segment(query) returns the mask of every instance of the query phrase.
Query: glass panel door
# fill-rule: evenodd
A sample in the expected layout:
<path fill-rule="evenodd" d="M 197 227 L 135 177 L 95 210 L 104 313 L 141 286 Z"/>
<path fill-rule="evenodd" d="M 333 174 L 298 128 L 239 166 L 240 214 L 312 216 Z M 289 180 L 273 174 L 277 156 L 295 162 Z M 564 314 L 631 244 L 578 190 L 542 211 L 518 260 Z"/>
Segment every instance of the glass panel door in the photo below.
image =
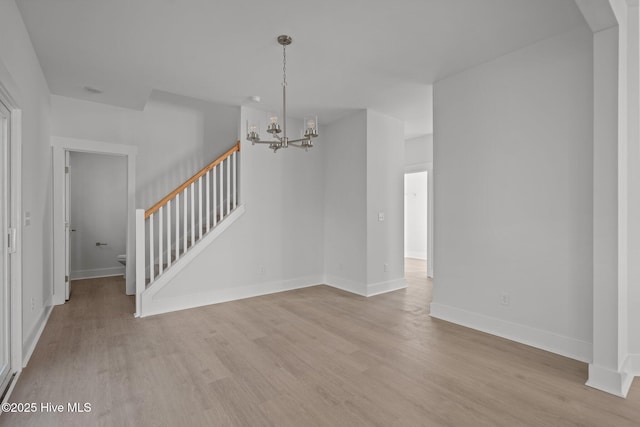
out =
<path fill-rule="evenodd" d="M 10 113 L 6 106 L 0 102 L 0 225 L 0 264 L 0 394 L 4 391 L 11 375 L 10 352 L 10 293 L 9 280 L 10 276 L 8 259 L 9 255 L 9 246 L 13 245 L 12 238 L 9 234 L 9 194 L 10 164 L 9 159 Z"/>

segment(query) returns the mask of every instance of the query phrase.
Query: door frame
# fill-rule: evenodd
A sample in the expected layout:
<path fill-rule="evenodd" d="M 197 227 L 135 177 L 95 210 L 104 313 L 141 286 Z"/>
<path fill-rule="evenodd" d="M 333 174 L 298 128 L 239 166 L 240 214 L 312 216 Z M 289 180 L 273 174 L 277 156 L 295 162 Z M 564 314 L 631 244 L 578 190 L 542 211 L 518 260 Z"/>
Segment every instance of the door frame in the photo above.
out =
<path fill-rule="evenodd" d="M 405 166 L 404 174 L 423 172 L 427 172 L 427 255 L 427 277 L 432 278 L 434 277 L 434 264 L 433 260 L 434 256 L 433 250 L 434 234 L 434 200 L 433 187 L 433 162 L 425 162 Z"/>
<path fill-rule="evenodd" d="M 127 160 L 127 220 L 126 243 L 126 267 L 125 278 L 127 295 L 135 295 L 135 220 L 136 196 L 135 192 L 136 162 L 137 147 L 129 145 L 103 142 L 81 139 L 52 136 L 51 140 L 53 165 L 53 211 L 54 231 L 53 235 L 54 273 L 53 305 L 65 304 L 65 219 L 64 215 L 65 185 L 65 151 L 125 156 Z"/>
<path fill-rule="evenodd" d="M 65 158 L 64 193 L 64 205 L 65 213 L 64 211 L 65 232 L 64 236 L 65 240 L 65 301 L 69 300 L 70 296 L 70 283 L 71 279 L 70 264 L 70 231 L 71 233 L 70 224 L 70 180 L 68 168 L 70 167 L 70 155 L 71 151 L 65 150 L 64 154 Z"/>
<path fill-rule="evenodd" d="M 15 251 L 9 255 L 10 276 L 9 280 L 10 292 L 10 342 L 10 352 L 11 369 L 16 375 L 10 383 L 6 396 L 9 396 L 14 385 L 17 375 L 21 372 L 23 365 L 22 301 L 22 242 L 23 230 L 21 218 L 22 206 L 22 108 L 0 78 L 0 99 L 10 111 L 10 153 L 9 161 L 11 165 L 11 174 L 10 179 L 11 187 L 8 193 L 11 205 L 10 222 L 16 230 L 15 245 Z M 7 78 L 3 81 L 11 82 L 0 68 L 0 77 Z"/>

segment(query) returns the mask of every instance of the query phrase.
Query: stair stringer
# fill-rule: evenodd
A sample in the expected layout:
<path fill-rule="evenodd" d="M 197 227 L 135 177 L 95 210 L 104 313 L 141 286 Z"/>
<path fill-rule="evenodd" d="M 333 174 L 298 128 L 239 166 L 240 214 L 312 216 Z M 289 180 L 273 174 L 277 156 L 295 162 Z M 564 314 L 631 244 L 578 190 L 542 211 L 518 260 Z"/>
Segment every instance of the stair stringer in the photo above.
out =
<path fill-rule="evenodd" d="M 244 205 L 238 205 L 234 210 L 205 235 L 192 247 L 183 255 L 178 259 L 160 276 L 143 291 L 141 295 L 141 304 L 139 317 L 143 317 L 154 314 L 158 314 L 158 310 L 154 310 L 154 296 L 162 289 L 170 283 L 175 276 L 194 260 L 199 256 L 201 252 L 214 242 L 228 228 L 244 214 L 245 210 Z M 176 306 L 168 310 L 165 307 L 162 311 L 177 311 L 185 308 L 180 303 L 176 303 Z"/>

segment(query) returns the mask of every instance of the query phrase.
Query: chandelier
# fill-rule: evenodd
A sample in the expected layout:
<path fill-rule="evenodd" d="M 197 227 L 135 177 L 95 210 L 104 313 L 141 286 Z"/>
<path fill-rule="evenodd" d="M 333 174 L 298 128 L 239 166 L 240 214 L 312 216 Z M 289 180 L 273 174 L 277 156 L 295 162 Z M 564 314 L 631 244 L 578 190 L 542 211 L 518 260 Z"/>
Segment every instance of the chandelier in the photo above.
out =
<path fill-rule="evenodd" d="M 313 118 L 304 118 L 304 126 L 305 130 L 302 138 L 296 139 L 288 139 L 287 134 L 286 107 L 286 89 L 287 85 L 286 74 L 286 47 L 292 43 L 292 38 L 287 35 L 281 35 L 277 38 L 277 42 L 283 47 L 283 70 L 282 93 L 283 97 L 282 106 L 282 128 L 281 128 L 276 115 L 270 114 L 267 128 L 267 132 L 275 139 L 270 141 L 261 141 L 255 124 L 250 125 L 247 121 L 247 140 L 254 144 L 258 143 L 265 144 L 269 144 L 269 148 L 273 149 L 274 153 L 279 149 L 291 146 L 307 149 L 313 146 L 312 139 L 318 136 L 317 123 L 317 117 Z M 278 135 L 282 132 L 282 136 Z"/>

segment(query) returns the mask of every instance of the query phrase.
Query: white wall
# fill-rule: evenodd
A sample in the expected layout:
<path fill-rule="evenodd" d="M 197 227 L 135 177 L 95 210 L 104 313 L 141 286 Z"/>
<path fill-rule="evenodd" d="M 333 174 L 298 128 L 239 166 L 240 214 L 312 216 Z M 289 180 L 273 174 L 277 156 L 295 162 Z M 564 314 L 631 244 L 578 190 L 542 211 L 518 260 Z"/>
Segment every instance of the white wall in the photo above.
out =
<path fill-rule="evenodd" d="M 640 12 L 637 4 L 633 7 L 629 6 L 628 17 L 628 40 L 629 64 L 628 75 L 632 77 L 628 81 L 629 106 L 629 155 L 629 241 L 629 352 L 636 355 L 636 372 L 640 372 L 640 262 L 636 262 L 640 257 L 640 120 L 637 119 L 640 115 L 640 81 L 637 77 L 640 73 L 639 58 L 640 44 L 639 28 Z"/>
<path fill-rule="evenodd" d="M 594 195 L 594 249 L 599 243 L 597 236 L 607 245 L 599 252 L 594 252 L 594 356 L 589 368 L 589 385 L 620 396 L 626 396 L 634 376 L 640 375 L 640 355 L 637 351 L 638 333 L 640 276 L 637 259 L 640 254 L 639 219 L 640 205 L 638 177 L 640 171 L 638 114 L 640 101 L 638 71 L 639 52 L 638 1 L 610 0 L 610 5 L 618 25 L 604 31 L 596 31 L 594 35 L 596 118 L 594 128 L 595 151 L 594 158 L 602 157 L 601 161 L 595 162 L 596 191 Z M 612 189 L 616 191 L 614 197 L 604 192 Z M 609 247 L 609 253 L 603 253 Z"/>
<path fill-rule="evenodd" d="M 157 294 L 157 299 L 179 299 L 189 305 L 199 305 L 247 296 L 319 284 L 323 281 L 324 250 L 323 241 L 324 228 L 323 215 L 324 174 L 322 161 L 328 137 L 321 128 L 321 135 L 315 142 L 315 147 L 306 152 L 294 147 L 273 153 L 266 145 L 252 145 L 242 138 L 240 165 L 242 189 L 241 202 L 246 205 L 246 213 L 240 218 Z M 242 124 L 247 120 L 254 122 L 264 117 L 265 113 L 255 109 L 242 107 Z M 298 135 L 301 129 L 295 125 L 302 123 L 289 119 L 289 137 Z M 261 137 L 264 141 L 271 138 L 263 130 Z M 241 132 L 246 132 L 243 125 Z"/>
<path fill-rule="evenodd" d="M 593 271 L 593 331 L 594 347 L 592 364 L 617 371 L 618 367 L 618 254 L 618 98 L 617 94 L 618 82 L 618 26 L 594 33 L 594 120 L 593 229 L 593 256 L 594 260 Z M 593 371 L 590 376 L 594 378 Z"/>
<path fill-rule="evenodd" d="M 434 87 L 435 285 L 431 314 L 584 360 L 591 358 L 592 325 L 593 153 L 592 149 L 593 93 L 592 34 L 586 26 L 535 44 L 437 82 Z M 509 296 L 510 305 L 500 305 L 503 293 Z"/>
<path fill-rule="evenodd" d="M 320 129 L 321 136 L 315 143 L 315 147 L 307 152 L 292 148 L 274 153 L 265 145 L 252 145 L 244 140 L 244 126 L 239 130 L 243 141 L 240 160 L 241 202 L 246 208 L 241 216 L 197 257 L 151 297 L 154 313 L 177 307 L 190 307 L 324 283 L 364 295 L 372 295 L 406 286 L 403 268 L 403 127 L 400 121 L 372 111 L 361 111 Z M 241 123 L 264 123 L 265 112 L 244 106 L 241 112 Z M 289 119 L 289 137 L 301 134 L 301 121 Z M 260 126 L 262 140 L 271 139 Z M 378 212 L 384 212 L 386 219 L 378 222 Z"/>
<path fill-rule="evenodd" d="M 367 296 L 387 287 L 405 286 L 404 279 L 404 160 L 404 127 L 403 122 L 372 110 L 367 110 L 367 144 L 366 148 L 367 206 Z M 378 219 L 381 212 L 384 216 L 384 220 Z"/>
<path fill-rule="evenodd" d="M 593 358 L 590 363 L 588 385 L 619 396 L 626 396 L 634 376 L 640 375 L 640 354 L 633 349 L 638 336 L 638 326 L 640 270 L 636 261 L 640 256 L 640 199 L 639 193 L 640 149 L 640 125 L 638 118 L 640 107 L 640 81 L 639 77 L 640 39 L 638 1 L 614 0 L 599 2 L 575 0 L 593 33 L 594 84 L 594 183 L 593 206 L 594 211 L 593 244 Z"/>
<path fill-rule="evenodd" d="M 418 171 L 425 170 L 425 167 L 433 162 L 433 134 L 430 134 L 405 140 L 405 170 L 410 171 Z"/>
<path fill-rule="evenodd" d="M 58 96 L 52 96 L 52 135 L 57 136 L 133 145 L 138 146 L 136 178 L 137 207 L 147 209 L 201 168 L 231 147 L 237 140 L 238 124 L 240 117 L 239 108 L 202 102 L 189 98 L 154 91 L 144 111 L 133 110 Z"/>
<path fill-rule="evenodd" d="M 50 102 L 49 91 L 34 50 L 18 9 L 13 0 L 0 1 L 0 81 L 10 91 L 22 110 L 22 212 L 30 212 L 31 223 L 23 228 L 22 239 L 23 266 L 22 273 L 22 299 L 23 315 L 22 322 L 24 355 L 28 353 L 45 318 L 47 308 L 50 304 L 52 292 L 52 256 L 51 165 L 49 141 Z"/>
<path fill-rule="evenodd" d="M 427 171 L 419 172 L 405 174 L 404 183 L 405 208 L 404 225 L 404 253 L 405 257 L 427 260 L 427 232 L 428 185 Z"/>
<path fill-rule="evenodd" d="M 404 159 L 402 122 L 371 110 L 354 113 L 329 125 L 325 134 L 327 138 L 324 171 L 325 186 L 324 209 L 325 231 L 324 241 L 326 282 L 330 285 L 364 295 L 370 295 L 404 286 L 403 241 L 403 187 Z M 379 222 L 379 214 L 384 214 L 384 220 Z"/>
<path fill-rule="evenodd" d="M 325 232 L 324 236 L 325 258 L 324 268 L 327 279 L 332 285 L 347 289 L 355 290 L 362 294 L 366 294 L 367 270 L 367 159 L 366 155 L 367 139 L 367 113 L 363 110 L 341 119 L 326 127 L 324 140 L 326 146 L 324 160 L 325 175 L 324 214 Z"/>
<path fill-rule="evenodd" d="M 126 157 L 77 152 L 70 152 L 70 224 L 72 231 L 70 237 L 70 267 L 72 279 L 124 274 L 124 267 L 116 260 L 116 256 L 126 253 L 127 201 L 127 162 Z M 96 242 L 107 243 L 107 246 L 96 246 Z"/>

